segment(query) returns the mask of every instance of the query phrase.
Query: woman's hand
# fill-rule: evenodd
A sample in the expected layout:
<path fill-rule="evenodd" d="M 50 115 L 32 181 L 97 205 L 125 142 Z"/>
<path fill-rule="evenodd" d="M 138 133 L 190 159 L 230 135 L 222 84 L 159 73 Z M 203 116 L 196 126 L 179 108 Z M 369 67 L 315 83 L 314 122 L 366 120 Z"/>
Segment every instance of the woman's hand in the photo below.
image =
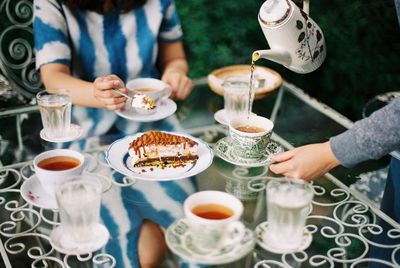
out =
<path fill-rule="evenodd" d="M 332 152 L 329 142 L 324 142 L 326 143 L 313 144 L 302 146 L 280 154 L 274 156 L 272 160 L 278 163 L 270 164 L 270 170 L 277 174 L 281 174 L 288 177 L 298 178 L 306 180 L 311 180 L 324 174 L 340 164 Z"/>
<path fill-rule="evenodd" d="M 163 81 L 168 84 L 172 87 L 172 91 L 171 98 L 177 100 L 182 100 L 186 98 L 190 93 L 193 87 L 193 84 L 190 78 L 183 72 L 179 70 L 171 69 L 172 70 L 167 70 L 163 75 L 161 79 Z"/>
<path fill-rule="evenodd" d="M 106 109 L 111 110 L 117 110 L 125 107 L 126 97 L 122 96 L 119 94 L 112 91 L 112 89 L 117 88 L 125 93 L 128 93 L 128 91 L 125 87 L 123 82 L 118 76 L 114 75 L 109 75 L 107 76 L 103 76 L 96 78 L 93 84 L 94 90 L 94 97 L 98 100 L 103 104 Z"/>

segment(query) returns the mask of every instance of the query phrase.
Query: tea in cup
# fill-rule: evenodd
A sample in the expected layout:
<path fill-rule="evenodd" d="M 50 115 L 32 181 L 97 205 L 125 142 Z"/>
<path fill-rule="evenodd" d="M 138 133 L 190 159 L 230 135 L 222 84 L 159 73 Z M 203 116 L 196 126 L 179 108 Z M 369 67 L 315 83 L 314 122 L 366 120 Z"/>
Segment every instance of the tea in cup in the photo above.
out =
<path fill-rule="evenodd" d="M 264 156 L 267 146 L 270 141 L 270 137 L 272 133 L 272 130 L 274 125 L 272 121 L 264 117 L 253 115 L 249 117 L 245 116 L 234 118 L 230 121 L 229 128 L 229 134 L 231 138 L 234 142 L 234 150 L 236 154 L 240 157 L 248 159 L 257 159 Z"/>
<path fill-rule="evenodd" d="M 60 92 L 56 94 L 49 93 L 45 89 L 36 95 L 37 102 L 39 107 L 44 131 L 45 135 L 49 138 L 62 138 L 66 136 L 70 132 L 71 128 L 71 100 L 68 94 L 68 90 L 57 90 Z"/>
<path fill-rule="evenodd" d="M 165 99 L 169 98 L 172 92 L 172 88 L 164 82 L 160 80 L 152 78 L 138 78 L 127 82 L 126 87 L 130 90 L 129 95 L 131 96 L 135 93 L 140 93 L 146 95 L 157 103 Z"/>
<path fill-rule="evenodd" d="M 33 163 L 34 169 L 38 179 L 44 191 L 53 197 L 55 196 L 55 188 L 58 183 L 67 178 L 74 175 L 78 175 L 82 173 L 84 166 L 85 157 L 82 154 L 73 150 L 65 149 L 56 149 L 54 150 L 46 151 L 38 155 L 34 158 Z"/>
<path fill-rule="evenodd" d="M 243 205 L 240 200 L 230 194 L 219 191 L 201 191 L 191 195 L 184 201 L 184 209 L 185 219 L 192 235 L 193 240 L 196 245 L 204 250 L 216 251 L 239 242 L 244 237 L 245 231 L 245 227 L 239 220 L 243 212 Z"/>

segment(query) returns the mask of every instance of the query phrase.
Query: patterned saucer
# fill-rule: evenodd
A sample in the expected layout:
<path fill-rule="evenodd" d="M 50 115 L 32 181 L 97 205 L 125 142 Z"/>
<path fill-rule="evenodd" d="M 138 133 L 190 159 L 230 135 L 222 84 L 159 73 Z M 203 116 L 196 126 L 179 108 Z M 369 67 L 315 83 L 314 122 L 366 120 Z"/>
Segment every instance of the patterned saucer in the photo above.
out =
<path fill-rule="evenodd" d="M 206 251 L 197 247 L 193 242 L 192 235 L 187 224 L 181 219 L 169 226 L 166 232 L 166 242 L 171 251 L 182 258 L 190 262 L 208 265 L 215 265 L 224 264 L 236 261 L 242 258 L 254 249 L 255 241 L 253 232 L 249 229 L 246 228 L 244 237 L 239 243 L 213 251 Z"/>
<path fill-rule="evenodd" d="M 81 136 L 83 132 L 82 128 L 78 125 L 74 124 L 71 124 L 71 126 L 70 130 L 66 136 L 65 137 L 57 138 L 48 137 L 46 133 L 43 128 L 40 132 L 40 135 L 41 139 L 45 140 L 45 141 L 57 143 L 68 142 L 73 141 L 77 139 Z"/>
<path fill-rule="evenodd" d="M 312 241 L 312 235 L 306 228 L 304 229 L 303 238 L 300 245 L 296 248 L 292 249 L 282 248 L 277 247 L 277 245 L 272 245 L 268 243 L 268 239 L 265 238 L 266 234 L 268 231 L 268 222 L 261 222 L 256 228 L 254 232 L 256 236 L 256 238 L 257 244 L 267 251 L 278 254 L 285 254 L 297 252 L 302 251 L 308 248 L 310 245 Z"/>
<path fill-rule="evenodd" d="M 277 142 L 271 141 L 267 144 L 265 154 L 257 159 L 250 159 L 239 157 L 234 151 L 234 141 L 229 137 L 224 137 L 217 142 L 214 147 L 215 154 L 225 161 L 238 166 L 247 167 L 259 167 L 269 165 L 271 162 L 271 157 L 275 154 L 283 152 L 283 149 Z"/>
<path fill-rule="evenodd" d="M 56 210 L 58 207 L 55 197 L 52 196 L 46 192 L 43 188 L 36 175 L 32 175 L 29 179 L 25 180 L 21 186 L 20 191 L 22 198 L 28 203 L 35 206 L 40 208 Z"/>

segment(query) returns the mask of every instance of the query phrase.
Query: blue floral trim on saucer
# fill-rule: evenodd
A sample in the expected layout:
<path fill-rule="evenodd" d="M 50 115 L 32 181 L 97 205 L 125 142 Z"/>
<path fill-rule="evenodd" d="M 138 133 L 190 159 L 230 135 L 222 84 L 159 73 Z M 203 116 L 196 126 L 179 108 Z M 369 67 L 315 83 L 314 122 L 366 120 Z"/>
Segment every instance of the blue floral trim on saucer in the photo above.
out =
<path fill-rule="evenodd" d="M 274 141 L 271 141 L 267 144 L 265 153 L 260 158 L 250 159 L 241 157 L 236 154 L 234 148 L 234 141 L 229 137 L 224 137 L 217 142 L 214 146 L 214 150 L 216 155 L 222 159 L 230 163 L 238 166 L 247 167 L 259 167 L 271 164 L 271 159 L 274 154 L 280 153 L 284 151 L 281 145 Z"/>

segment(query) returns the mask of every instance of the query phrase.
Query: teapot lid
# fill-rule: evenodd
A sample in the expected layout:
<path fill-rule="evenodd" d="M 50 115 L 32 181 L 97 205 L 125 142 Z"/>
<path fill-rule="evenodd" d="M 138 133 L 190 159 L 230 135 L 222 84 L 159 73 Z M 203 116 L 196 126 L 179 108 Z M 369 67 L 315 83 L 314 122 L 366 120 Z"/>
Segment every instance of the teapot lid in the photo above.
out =
<path fill-rule="evenodd" d="M 288 17 L 290 13 L 292 8 L 288 0 L 266 0 L 261 7 L 259 13 L 259 19 L 265 24 L 269 26 L 274 25 L 276 25 L 282 22 Z"/>

